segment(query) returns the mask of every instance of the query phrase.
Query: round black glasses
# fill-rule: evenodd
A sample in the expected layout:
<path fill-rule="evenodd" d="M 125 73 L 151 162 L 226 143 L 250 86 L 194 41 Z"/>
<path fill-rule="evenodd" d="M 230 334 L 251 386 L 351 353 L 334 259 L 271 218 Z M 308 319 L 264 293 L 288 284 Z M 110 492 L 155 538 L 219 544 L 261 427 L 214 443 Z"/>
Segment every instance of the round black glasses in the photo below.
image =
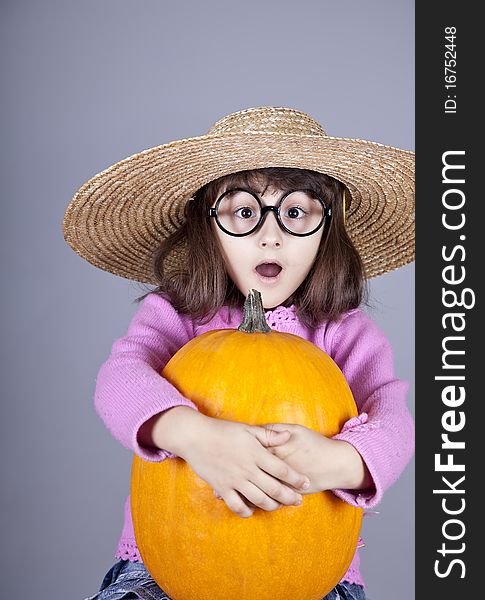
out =
<path fill-rule="evenodd" d="M 226 190 L 218 199 L 213 207 L 209 209 L 209 217 L 214 217 L 218 226 L 227 234 L 238 237 L 249 235 L 258 229 L 262 224 L 268 212 L 273 212 L 281 229 L 292 235 L 302 237 L 311 235 L 320 229 L 331 215 L 331 208 L 326 206 L 322 199 L 316 196 L 309 190 L 292 190 L 285 192 L 275 206 L 264 206 L 257 194 L 252 191 L 241 188 Z"/>

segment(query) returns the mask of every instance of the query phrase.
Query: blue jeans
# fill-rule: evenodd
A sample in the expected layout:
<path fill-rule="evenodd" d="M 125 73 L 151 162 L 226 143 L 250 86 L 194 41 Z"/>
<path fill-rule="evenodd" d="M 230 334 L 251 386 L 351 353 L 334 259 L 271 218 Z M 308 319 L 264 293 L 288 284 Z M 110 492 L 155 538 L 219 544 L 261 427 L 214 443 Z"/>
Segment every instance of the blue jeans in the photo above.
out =
<path fill-rule="evenodd" d="M 143 563 L 120 559 L 108 572 L 105 576 L 99 592 L 84 600 L 171 600 L 167 594 L 160 588 L 150 576 Z M 344 581 L 339 584 L 321 600 L 366 600 L 362 586 Z"/>

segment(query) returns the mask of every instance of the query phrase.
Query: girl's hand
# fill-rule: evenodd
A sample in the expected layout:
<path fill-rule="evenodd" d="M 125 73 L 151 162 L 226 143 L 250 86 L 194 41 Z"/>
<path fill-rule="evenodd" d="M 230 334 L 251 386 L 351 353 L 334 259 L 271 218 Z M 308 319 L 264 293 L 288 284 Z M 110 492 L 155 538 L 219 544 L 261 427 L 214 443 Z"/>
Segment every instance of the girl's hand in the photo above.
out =
<path fill-rule="evenodd" d="M 200 414 L 201 418 L 179 456 L 186 460 L 194 471 L 215 490 L 215 494 L 223 499 L 230 510 L 242 517 L 250 517 L 256 506 L 270 512 L 284 505 L 296 505 L 301 503 L 301 486 L 309 481 L 306 477 L 269 451 L 276 444 L 284 442 L 290 437 L 289 433 L 273 432 L 264 428 L 205 416 Z"/>
<path fill-rule="evenodd" d="M 291 436 L 286 442 L 268 448 L 271 453 L 285 461 L 293 469 L 308 476 L 310 480 L 310 487 L 306 490 L 299 492 L 307 494 L 334 489 L 366 489 L 372 487 L 372 479 L 362 457 L 352 445 L 342 440 L 332 440 L 315 431 L 299 424 L 289 424 L 273 423 L 263 426 L 274 432 L 291 431 Z"/>

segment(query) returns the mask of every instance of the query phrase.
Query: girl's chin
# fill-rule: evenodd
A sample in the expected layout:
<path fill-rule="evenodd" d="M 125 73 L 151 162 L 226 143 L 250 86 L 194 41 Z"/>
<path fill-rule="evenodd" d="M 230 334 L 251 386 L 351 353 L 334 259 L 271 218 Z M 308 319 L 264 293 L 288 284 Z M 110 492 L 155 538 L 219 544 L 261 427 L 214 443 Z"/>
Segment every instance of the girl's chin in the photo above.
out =
<path fill-rule="evenodd" d="M 263 303 L 264 310 L 267 311 L 272 310 L 279 306 L 283 304 L 287 298 L 287 296 L 283 294 L 265 293 L 265 290 L 258 290 L 261 292 Z"/>
<path fill-rule="evenodd" d="M 237 286 L 240 290 L 244 297 L 246 297 L 250 289 L 256 289 L 261 293 L 264 310 L 271 310 L 283 304 L 294 290 L 284 290 L 281 281 L 279 281 L 281 275 L 281 271 L 278 277 L 273 278 L 263 277 L 256 273 L 256 277 L 250 279 L 252 280 L 239 281 Z"/>

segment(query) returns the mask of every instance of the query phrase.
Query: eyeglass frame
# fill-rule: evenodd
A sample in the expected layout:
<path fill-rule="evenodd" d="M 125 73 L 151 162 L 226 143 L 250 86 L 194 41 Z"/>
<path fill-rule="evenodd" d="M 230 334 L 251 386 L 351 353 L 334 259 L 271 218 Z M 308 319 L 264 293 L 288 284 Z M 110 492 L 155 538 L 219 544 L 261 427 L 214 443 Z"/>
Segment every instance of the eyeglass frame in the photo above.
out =
<path fill-rule="evenodd" d="M 263 206 L 262 202 L 258 195 L 251 190 L 244 188 L 231 188 L 220 195 L 216 202 L 214 207 L 209 208 L 208 218 L 214 217 L 217 225 L 225 233 L 234 237 L 243 237 L 252 234 L 261 227 L 268 212 L 273 212 L 276 220 L 281 229 L 292 235 L 299 237 L 306 237 L 315 233 L 331 218 L 332 212 L 331 207 L 326 205 L 324 201 L 319 197 L 313 198 L 319 201 L 323 208 L 323 212 L 322 219 L 317 227 L 313 230 L 307 233 L 301 234 L 293 232 L 286 227 L 282 221 L 280 214 L 280 207 L 286 197 L 292 193 L 298 191 L 309 192 L 313 195 L 314 191 L 307 189 L 293 189 L 286 192 L 281 196 L 275 205 L 270 205 Z M 256 200 L 260 208 L 260 217 L 258 223 L 250 231 L 240 234 L 233 233 L 223 227 L 218 218 L 217 211 L 222 200 L 229 192 L 242 191 L 251 194 Z"/>

